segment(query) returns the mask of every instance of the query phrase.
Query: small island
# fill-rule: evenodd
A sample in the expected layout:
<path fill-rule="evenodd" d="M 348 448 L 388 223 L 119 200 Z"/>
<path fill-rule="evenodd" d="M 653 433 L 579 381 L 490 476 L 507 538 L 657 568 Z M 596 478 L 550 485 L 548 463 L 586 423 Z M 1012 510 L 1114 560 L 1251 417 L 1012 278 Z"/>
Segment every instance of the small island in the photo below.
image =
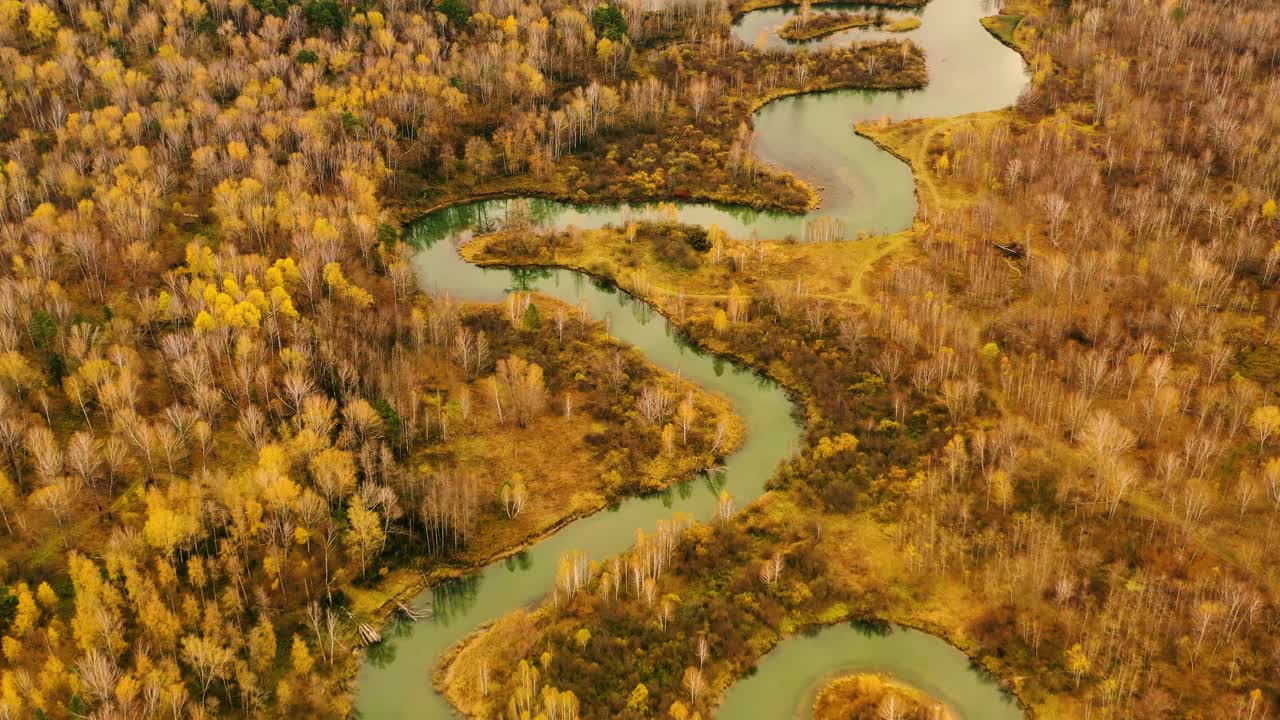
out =
<path fill-rule="evenodd" d="M 810 12 L 810 3 L 806 2 L 801 5 L 800 13 L 783 24 L 778 31 L 778 37 L 793 42 L 801 42 L 819 39 L 845 30 L 857 28 L 877 28 L 896 33 L 913 30 L 921 26 L 922 22 L 920 18 L 913 15 L 909 15 L 895 19 L 887 17 L 883 10 L 872 12 L 858 12 L 844 11 L 826 12 L 815 15 Z"/>
<path fill-rule="evenodd" d="M 883 13 L 870 13 L 842 11 L 810 15 L 806 2 L 798 16 L 790 19 L 779 28 L 778 37 L 790 41 L 802 41 L 818 39 L 848 29 L 883 25 L 886 21 Z"/>
<path fill-rule="evenodd" d="M 912 15 L 908 15 L 890 23 L 884 27 L 885 31 L 898 33 L 907 32 L 917 29 L 922 25 L 922 21 L 919 17 Z"/>
<path fill-rule="evenodd" d="M 870 673 L 857 673 L 839 677 L 829 682 L 819 692 L 814 702 L 813 720 L 876 720 L 889 717 L 901 720 L 955 720 L 956 716 L 947 706 L 918 689 L 878 674 Z"/>

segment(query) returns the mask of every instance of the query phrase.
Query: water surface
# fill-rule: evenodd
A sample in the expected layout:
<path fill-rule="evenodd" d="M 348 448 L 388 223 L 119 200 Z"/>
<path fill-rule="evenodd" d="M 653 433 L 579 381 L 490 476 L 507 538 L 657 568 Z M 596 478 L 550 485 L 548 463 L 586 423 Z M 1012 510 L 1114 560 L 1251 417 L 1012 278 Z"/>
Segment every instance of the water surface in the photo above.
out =
<path fill-rule="evenodd" d="M 759 662 L 756 673 L 734 684 L 727 693 L 717 715 L 723 718 L 762 718 L 808 720 L 812 717 L 813 703 L 822 687 L 833 678 L 856 672 L 872 672 L 890 676 L 929 695 L 966 720 L 1020 720 L 1024 717 L 1014 698 L 1004 692 L 993 678 L 973 665 L 964 653 L 929 634 L 911 629 L 894 627 L 878 631 L 856 625 L 829 626 L 814 634 L 789 637 Z"/>

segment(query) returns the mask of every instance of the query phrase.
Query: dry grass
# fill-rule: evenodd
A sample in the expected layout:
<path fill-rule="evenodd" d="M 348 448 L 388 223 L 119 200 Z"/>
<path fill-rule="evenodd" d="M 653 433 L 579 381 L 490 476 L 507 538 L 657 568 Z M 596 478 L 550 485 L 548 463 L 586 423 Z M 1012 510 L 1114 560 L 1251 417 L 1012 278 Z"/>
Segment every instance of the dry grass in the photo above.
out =
<path fill-rule="evenodd" d="M 485 709 L 484 697 L 480 683 L 480 668 L 492 658 L 512 658 L 525 657 L 532 651 L 534 639 L 538 637 L 533 615 L 520 608 L 504 615 L 496 621 L 472 634 L 458 644 L 436 665 L 434 682 L 453 706 L 469 717 L 477 716 Z"/>
<path fill-rule="evenodd" d="M 753 259 L 743 271 L 734 271 L 727 262 L 713 263 L 707 254 L 695 268 L 689 269 L 672 265 L 657 258 L 650 244 L 642 240 L 628 243 L 622 230 L 607 228 L 582 233 L 580 242 L 542 247 L 533 257 L 512 255 L 509 248 L 510 236 L 497 234 L 477 239 L 462 249 L 465 259 L 482 265 L 503 264 L 557 265 L 612 279 L 627 290 L 644 289 L 637 294 L 663 309 L 682 291 L 689 300 L 714 300 L 726 298 L 734 284 L 744 289 L 762 287 L 768 283 L 791 283 L 802 279 L 811 295 L 840 303 L 858 304 L 866 300 L 862 279 L 878 262 L 908 247 L 914 231 L 851 241 L 800 244 L 777 240 L 763 241 L 764 260 Z"/>
<path fill-rule="evenodd" d="M 958 720 L 956 714 L 948 707 L 921 690 L 884 675 L 871 673 L 855 673 L 833 679 L 822 688 L 815 699 L 813 709 L 813 720 L 843 720 L 886 717 L 878 713 L 881 703 L 891 695 L 898 700 L 899 717 L 927 717 L 933 720 Z"/>
<path fill-rule="evenodd" d="M 745 0 L 736 11 L 738 15 L 757 10 L 791 6 L 798 7 L 801 3 L 790 0 Z M 862 4 L 881 7 L 894 8 L 918 8 L 924 6 L 929 0 L 866 0 Z M 847 0 L 812 0 L 811 5 L 832 4 L 837 4 L 841 2 L 847 2 Z"/>
<path fill-rule="evenodd" d="M 884 29 L 889 32 L 907 32 L 917 29 L 921 26 L 923 21 L 918 17 L 912 16 L 902 18 L 887 25 Z"/>
<path fill-rule="evenodd" d="M 951 134 L 962 127 L 975 125 L 985 127 L 1009 122 L 1013 115 L 1007 110 L 999 110 L 948 118 L 917 119 L 893 123 L 870 121 L 858 124 L 856 131 L 911 166 L 917 185 L 917 193 L 921 202 L 936 207 L 961 209 L 972 207 L 977 197 L 954 184 L 945 181 L 945 170 L 938 166 L 938 158 L 949 151 Z"/>
<path fill-rule="evenodd" d="M 1023 19 L 1023 15 L 995 15 L 986 17 L 981 20 L 984 27 L 996 37 L 1006 44 L 1012 46 L 1017 45 L 1016 31 Z"/>
<path fill-rule="evenodd" d="M 778 31 L 778 36 L 786 40 L 799 41 L 816 39 L 850 29 L 877 25 L 877 19 L 868 13 L 855 13 L 839 12 L 837 13 L 821 13 L 813 16 L 806 22 L 797 17 L 787 20 Z"/>

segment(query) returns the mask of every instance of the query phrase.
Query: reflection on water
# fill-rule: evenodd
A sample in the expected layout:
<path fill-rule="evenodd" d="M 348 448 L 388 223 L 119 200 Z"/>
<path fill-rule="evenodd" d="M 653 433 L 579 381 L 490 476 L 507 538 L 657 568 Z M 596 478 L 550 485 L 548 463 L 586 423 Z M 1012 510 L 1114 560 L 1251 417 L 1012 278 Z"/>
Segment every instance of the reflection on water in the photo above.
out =
<path fill-rule="evenodd" d="M 855 631 L 867 637 L 883 637 L 888 635 L 893 632 L 893 626 L 889 623 L 885 621 L 873 618 L 855 620 L 850 623 L 850 627 Z"/>
<path fill-rule="evenodd" d="M 431 590 L 433 614 L 433 623 L 447 626 L 457 619 L 465 619 L 469 610 L 475 605 L 484 576 L 483 574 L 472 574 L 438 583 Z M 526 565 L 521 569 L 527 569 L 532 562 L 526 560 Z"/>
<path fill-rule="evenodd" d="M 509 292 L 527 292 L 533 290 L 539 281 L 549 279 L 551 275 L 551 269 L 532 267 L 516 267 L 509 270 L 511 277 Z"/>
<path fill-rule="evenodd" d="M 532 562 L 527 552 L 522 551 L 513 555 L 509 556 L 503 561 L 504 565 L 509 572 L 518 572 L 528 570 L 531 566 Z"/>
<path fill-rule="evenodd" d="M 383 642 L 367 647 L 365 653 L 365 664 L 374 668 L 385 669 L 393 666 L 395 661 L 397 644 L 394 639 L 409 633 L 404 627 L 408 623 L 403 623 L 397 618 L 391 618 L 382 630 Z"/>

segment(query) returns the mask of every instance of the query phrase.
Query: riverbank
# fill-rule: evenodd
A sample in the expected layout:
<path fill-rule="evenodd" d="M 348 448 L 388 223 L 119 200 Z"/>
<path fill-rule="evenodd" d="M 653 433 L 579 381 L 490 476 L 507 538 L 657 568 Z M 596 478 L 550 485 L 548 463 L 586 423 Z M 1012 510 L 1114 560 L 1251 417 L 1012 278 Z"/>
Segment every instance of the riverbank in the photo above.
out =
<path fill-rule="evenodd" d="M 1018 40 L 1016 32 L 1025 16 L 1021 14 L 1001 14 L 986 17 L 982 19 L 983 26 L 997 39 L 1008 47 L 1020 53 L 1026 53 L 1026 45 Z"/>
<path fill-rule="evenodd" d="M 680 293 L 651 284 L 641 287 L 633 287 L 608 270 L 597 265 L 585 265 L 569 257 L 557 256 L 552 262 L 541 262 L 502 255 L 488 243 L 512 236 L 498 233 L 474 238 L 460 247 L 459 252 L 467 262 L 486 268 L 519 267 L 532 269 L 552 267 L 576 272 L 603 284 L 614 287 L 654 309 L 664 320 L 682 331 L 687 342 L 700 351 L 731 360 L 782 386 L 797 404 L 806 408 L 806 416 L 817 411 L 806 385 L 784 365 L 760 363 L 758 359 L 714 335 L 696 334 L 690 332 L 696 324 L 692 322 L 693 316 L 681 317 L 672 302 Z M 620 231 L 612 228 L 606 228 L 594 232 L 615 235 Z M 715 299 L 715 295 L 708 295 L 706 299 Z"/>
<path fill-rule="evenodd" d="M 705 202 L 772 212 L 803 213 L 821 209 L 821 188 L 778 164 L 764 164 L 760 167 L 794 192 L 763 196 L 749 193 L 734 185 L 723 185 L 713 189 L 697 188 L 681 191 L 678 198 L 667 192 L 645 192 L 626 186 L 614 186 L 606 192 L 594 191 L 588 194 L 580 188 L 572 188 L 570 179 L 590 171 L 577 168 L 548 179 L 522 176 L 496 178 L 473 187 L 440 187 L 418 198 L 400 197 L 391 212 L 401 226 L 428 214 L 478 201 L 517 197 L 539 198 L 578 205 L 654 204 L 679 202 L 683 204 Z M 750 128 L 755 115 L 771 103 L 788 98 L 848 90 L 869 91 L 906 91 L 923 89 L 928 81 L 921 71 L 894 82 L 852 84 L 837 80 L 815 81 L 800 88 L 781 87 L 770 89 L 751 98 L 745 106 L 744 120 Z"/>
<path fill-rule="evenodd" d="M 473 239 L 461 249 L 464 258 L 481 266 L 563 266 L 618 285 L 681 324 L 692 325 L 693 319 L 710 321 L 718 308 L 723 308 L 735 287 L 746 293 L 762 290 L 769 283 L 802 281 L 810 297 L 838 304 L 858 305 L 866 301 L 863 279 L 885 259 L 909 251 L 915 230 L 857 241 L 799 243 L 782 240 L 748 241 L 724 238 L 717 263 L 714 250 L 693 254 L 687 265 L 678 264 L 666 256 L 668 243 L 662 234 L 680 231 L 680 225 L 657 223 L 643 229 L 629 242 L 625 228 L 604 228 L 582 232 L 575 237 L 565 234 L 556 235 L 527 254 L 513 251 L 512 245 L 524 237 L 500 232 Z M 751 254 L 743 269 L 737 269 L 734 258 Z"/>
<path fill-rule="evenodd" d="M 632 376 L 653 378 L 652 384 L 665 388 L 669 397 L 690 399 L 693 412 L 703 426 L 722 432 L 713 451 L 687 452 L 683 441 L 674 441 L 671 452 L 661 452 L 644 464 L 640 473 L 621 474 L 610 468 L 616 456 L 598 453 L 598 438 L 606 434 L 622 444 L 623 428 L 592 418 L 590 406 L 576 408 L 569 418 L 560 407 L 526 427 L 491 427 L 484 435 L 486 442 L 464 437 L 449 442 L 448 463 L 487 469 L 481 494 L 500 505 L 498 487 L 512 477 L 513 482 L 528 488 L 517 513 L 497 511 L 483 513 L 472 533 L 478 540 L 421 570 L 409 565 L 384 568 L 382 580 L 373 586 L 349 584 L 343 588 L 351 602 L 349 613 L 360 622 L 377 627 L 429 587 L 474 574 L 481 569 L 524 552 L 577 521 L 600 512 L 631 496 L 664 491 L 718 465 L 744 443 L 746 428 L 728 400 L 651 363 L 643 355 L 607 334 L 600 320 L 587 321 L 587 335 L 580 340 L 596 348 L 595 352 L 574 351 L 580 362 L 590 363 L 593 357 L 610 353 L 627 359 Z M 560 308 L 576 315 L 577 310 L 551 297 L 535 295 L 533 300 L 549 324 Z M 365 655 L 358 650 L 349 657 L 348 679 L 353 681 Z M 415 459 L 423 467 L 439 464 L 440 452 Z M 697 430 L 687 439 L 705 443 L 706 430 Z M 591 399 L 583 392 L 578 403 Z"/>
<path fill-rule="evenodd" d="M 647 308 L 612 292 L 599 291 L 590 282 L 570 282 L 569 272 L 530 272 L 520 275 L 534 290 L 543 289 L 570 303 L 583 303 L 593 317 L 613 316 L 611 326 L 618 337 L 644 351 L 650 358 L 662 358 L 666 367 L 678 368 L 690 381 L 722 388 L 737 402 L 750 402 L 757 431 L 749 433 L 742 449 L 726 458 L 722 476 L 728 479 L 728 491 L 754 497 L 779 454 L 773 445 L 792 446 L 788 439 L 795 431 L 790 419 L 790 406 L 778 388 L 763 388 L 758 375 L 738 370 L 721 359 L 690 354 L 682 341 L 673 341 L 660 320 L 649 322 Z M 671 514 L 670 505 L 657 498 L 624 502 L 618 512 L 641 520 L 623 520 L 612 514 L 587 518 L 533 546 L 514 567 L 487 569 L 476 579 L 486 589 L 449 617 L 448 627 L 419 623 L 413 637 L 399 639 L 391 649 L 396 669 L 369 669 L 375 676 L 362 678 L 362 698 L 367 693 L 377 708 L 360 707 L 366 711 L 394 715 L 398 706 L 381 703 L 403 672 L 418 672 L 435 664 L 463 634 L 471 631 L 467 619 L 474 616 L 478 624 L 540 597 L 547 586 L 541 581 L 520 580 L 527 567 L 553 568 L 562 553 L 585 548 L 599 552 L 620 552 L 630 540 L 633 527 L 648 527 Z M 445 226 L 432 231 L 434 245 L 420 256 L 424 286 L 435 287 L 462 297 L 499 297 L 514 277 L 508 272 L 487 272 L 458 258 L 447 234 L 467 229 L 473 215 L 441 218 Z M 686 485 L 671 500 L 702 518 L 714 512 L 716 496 L 700 486 Z M 435 702 L 440 696 L 420 697 L 414 692 L 415 701 Z M 621 522 L 622 532 L 599 533 Z M 585 533 L 591 539 L 586 546 L 574 538 Z M 609 549 L 601 550 L 602 539 Z"/>

